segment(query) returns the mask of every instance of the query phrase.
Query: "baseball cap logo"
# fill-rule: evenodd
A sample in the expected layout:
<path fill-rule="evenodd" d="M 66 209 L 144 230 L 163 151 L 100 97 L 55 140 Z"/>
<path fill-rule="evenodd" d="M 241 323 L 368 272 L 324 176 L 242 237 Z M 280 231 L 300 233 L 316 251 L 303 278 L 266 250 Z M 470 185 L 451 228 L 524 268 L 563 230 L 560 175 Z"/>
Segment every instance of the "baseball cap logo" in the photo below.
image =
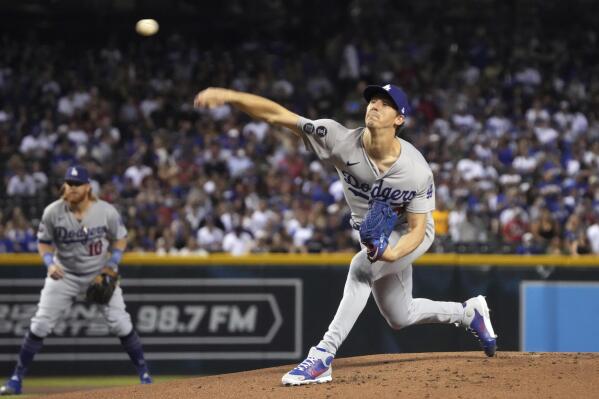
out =
<path fill-rule="evenodd" d="M 76 168 L 72 168 L 71 171 L 71 176 L 78 176 L 78 172 L 77 172 Z"/>
<path fill-rule="evenodd" d="M 390 91 L 391 90 L 391 86 L 392 85 L 388 84 L 384 86 L 383 85 L 383 89 L 387 91 Z"/>

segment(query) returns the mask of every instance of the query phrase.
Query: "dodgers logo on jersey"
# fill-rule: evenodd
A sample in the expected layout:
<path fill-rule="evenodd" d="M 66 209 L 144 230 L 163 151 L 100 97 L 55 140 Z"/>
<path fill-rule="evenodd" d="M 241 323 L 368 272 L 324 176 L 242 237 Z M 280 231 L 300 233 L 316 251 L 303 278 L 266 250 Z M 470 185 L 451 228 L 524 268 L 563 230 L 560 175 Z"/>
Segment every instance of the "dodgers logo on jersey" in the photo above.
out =
<path fill-rule="evenodd" d="M 390 200 L 389 204 L 393 206 L 401 206 L 411 201 L 416 195 L 416 191 L 412 190 L 393 189 L 392 187 L 383 187 L 383 180 L 380 181 L 372 187 L 366 183 L 359 182 L 356 177 L 345 171 L 341 171 L 344 177 L 344 181 L 349 185 L 348 190 L 356 196 L 369 201 L 371 199 L 377 199 L 386 201 Z"/>
<path fill-rule="evenodd" d="M 101 226 L 89 228 L 83 227 L 78 230 L 68 230 L 67 228 L 58 226 L 54 228 L 54 237 L 55 241 L 65 243 L 64 244 L 81 242 L 84 243 L 91 240 L 103 237 L 105 236 L 108 230 L 106 226 Z"/>
<path fill-rule="evenodd" d="M 314 125 L 311 123 L 306 123 L 303 127 L 304 132 L 308 134 L 310 134 L 314 132 Z"/>

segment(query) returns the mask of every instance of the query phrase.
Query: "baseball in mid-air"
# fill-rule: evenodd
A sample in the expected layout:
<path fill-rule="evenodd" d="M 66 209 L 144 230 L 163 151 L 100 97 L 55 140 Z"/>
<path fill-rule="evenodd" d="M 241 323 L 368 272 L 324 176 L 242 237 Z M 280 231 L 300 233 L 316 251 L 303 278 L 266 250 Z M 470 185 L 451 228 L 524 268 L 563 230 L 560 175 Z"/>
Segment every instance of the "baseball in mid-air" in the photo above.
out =
<path fill-rule="evenodd" d="M 143 36 L 151 36 L 157 33 L 159 29 L 159 25 L 157 21 L 153 19 L 142 19 L 137 22 L 135 27 L 137 33 Z"/>

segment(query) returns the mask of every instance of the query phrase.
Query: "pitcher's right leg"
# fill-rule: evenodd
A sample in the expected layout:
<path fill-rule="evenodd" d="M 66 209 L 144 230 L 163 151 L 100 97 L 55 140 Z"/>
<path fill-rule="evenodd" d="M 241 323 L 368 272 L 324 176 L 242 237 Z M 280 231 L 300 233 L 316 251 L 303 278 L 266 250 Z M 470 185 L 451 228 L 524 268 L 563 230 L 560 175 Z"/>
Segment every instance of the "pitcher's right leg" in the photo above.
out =
<path fill-rule="evenodd" d="M 371 292 L 372 269 L 363 249 L 353 257 L 346 281 L 342 299 L 333 320 L 323 338 L 317 346 L 311 348 L 306 359 L 282 377 L 282 383 L 286 385 L 299 385 L 332 381 L 332 362 L 338 349 L 346 338 L 366 304 Z"/>

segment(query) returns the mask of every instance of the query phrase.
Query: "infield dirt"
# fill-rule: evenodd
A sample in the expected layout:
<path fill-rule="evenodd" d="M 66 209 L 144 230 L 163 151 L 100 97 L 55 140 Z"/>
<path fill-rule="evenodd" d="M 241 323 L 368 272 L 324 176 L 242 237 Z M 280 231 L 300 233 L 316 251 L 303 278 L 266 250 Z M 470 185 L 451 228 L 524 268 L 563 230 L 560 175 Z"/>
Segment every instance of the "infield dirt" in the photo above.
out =
<path fill-rule="evenodd" d="M 322 398 L 461 398 L 466 399 L 480 397 L 487 399 L 500 398 L 599 398 L 599 353 L 539 353 L 499 352 L 495 358 L 487 358 L 478 352 L 379 355 L 336 359 L 333 364 L 333 382 L 325 384 L 290 387 L 281 386 L 280 379 L 293 365 L 211 376 L 188 378 L 145 386 L 141 385 L 45 395 L 44 398 L 84 399 L 133 398 L 162 398 L 171 399 L 194 398 L 307 398 L 311 399 Z"/>

